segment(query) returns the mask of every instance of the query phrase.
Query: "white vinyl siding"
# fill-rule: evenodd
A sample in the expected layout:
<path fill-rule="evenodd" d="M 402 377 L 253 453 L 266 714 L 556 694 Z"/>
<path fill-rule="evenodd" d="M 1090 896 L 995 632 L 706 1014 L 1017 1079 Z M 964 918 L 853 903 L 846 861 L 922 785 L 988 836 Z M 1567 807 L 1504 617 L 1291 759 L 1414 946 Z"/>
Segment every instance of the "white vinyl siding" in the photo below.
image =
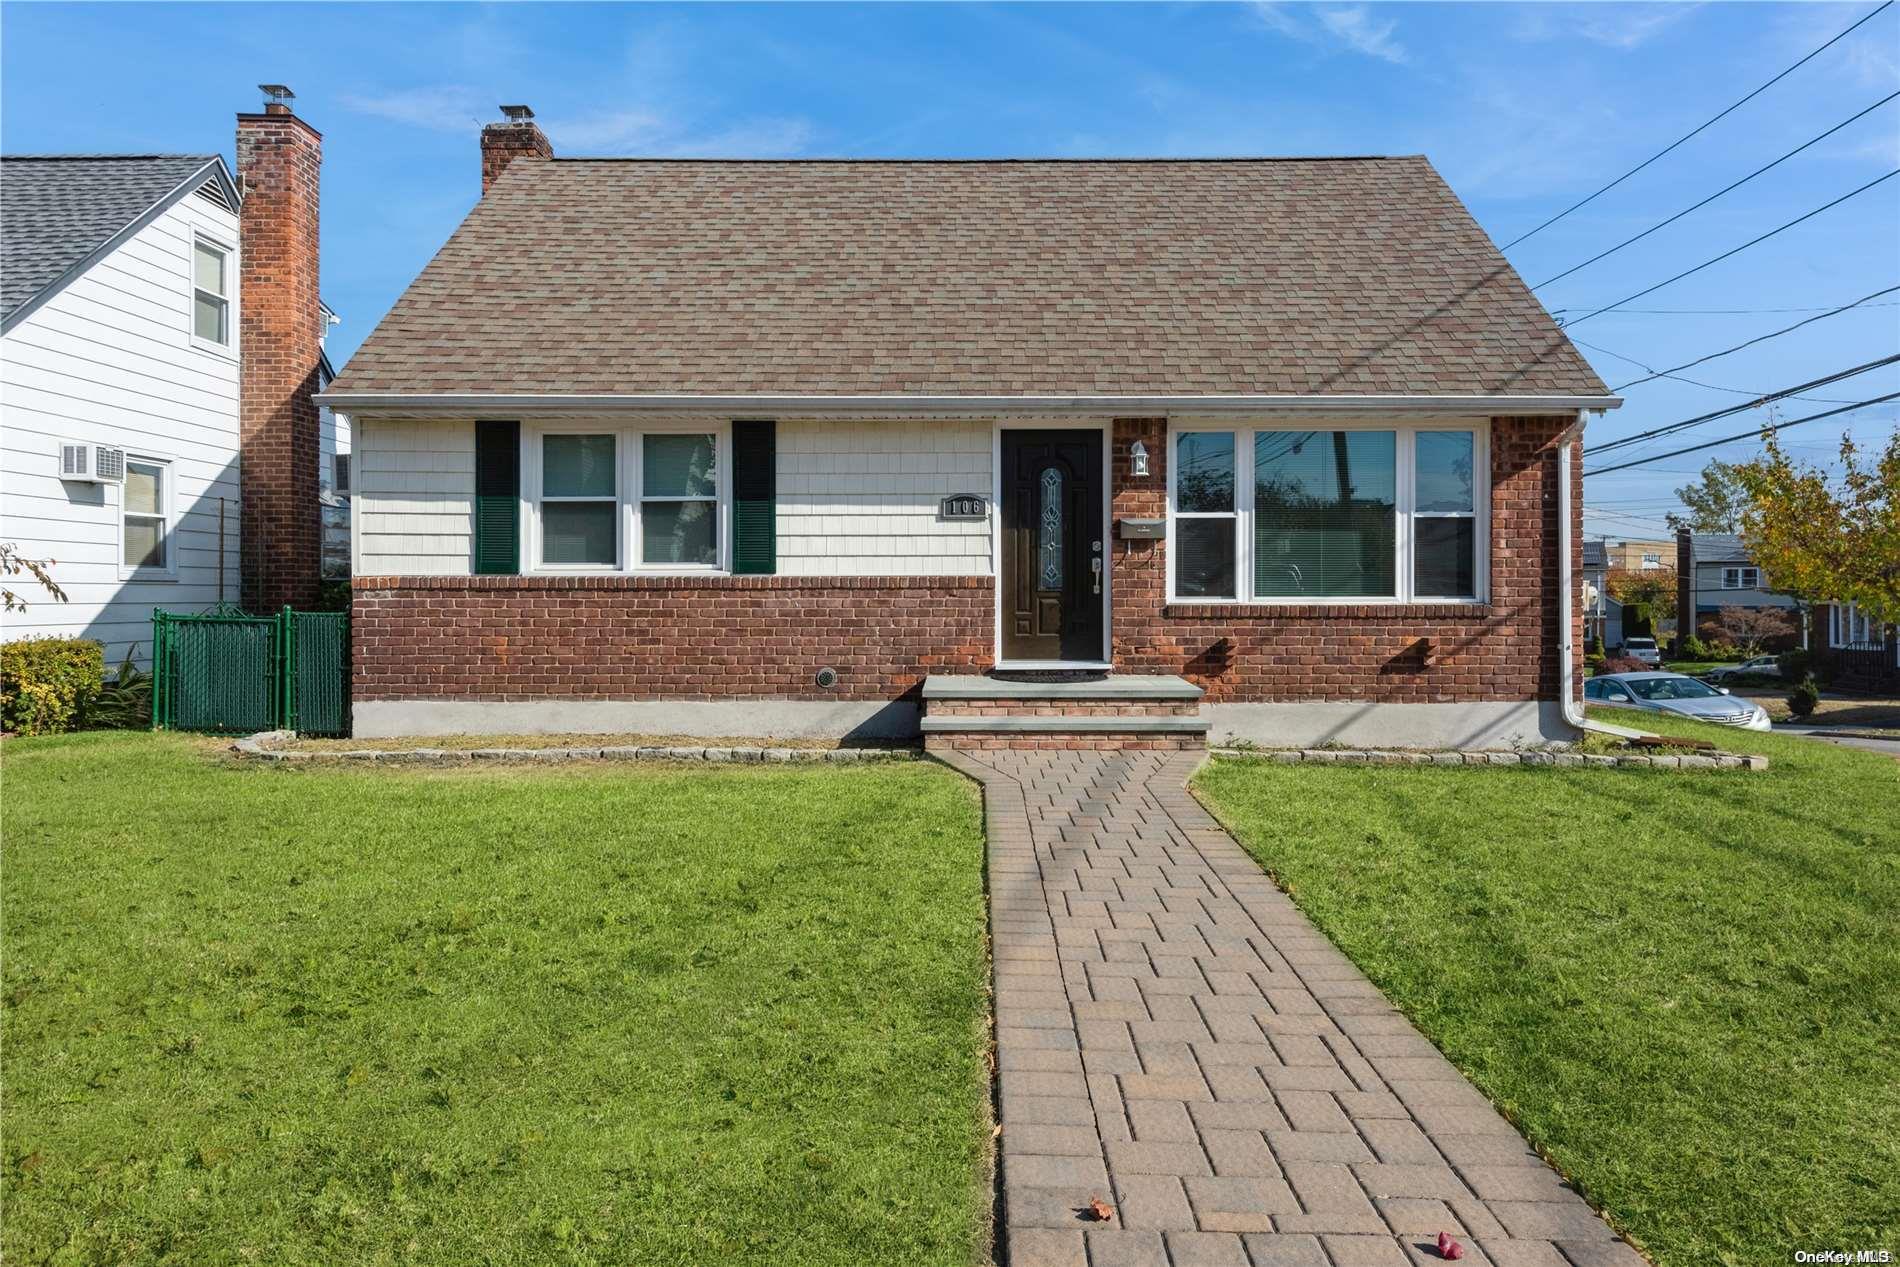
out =
<path fill-rule="evenodd" d="M 992 453 L 994 424 L 982 421 L 879 421 L 779 422 L 777 429 L 777 572 L 787 575 L 894 576 L 988 575 L 991 570 L 991 523 L 983 520 L 943 520 L 938 513 L 942 497 L 974 493 L 988 504 L 993 494 Z"/>
<path fill-rule="evenodd" d="M 198 235 L 236 243 L 236 216 L 204 199 L 186 196 L 93 265 L 5 334 L 0 368 L 0 538 L 17 544 L 28 557 L 57 559 L 52 572 L 72 601 L 56 604 L 31 586 L 10 585 L 32 604 L 27 611 L 8 614 L 6 638 L 73 634 L 104 642 L 109 670 L 135 645 L 142 663 L 149 663 L 152 608 L 196 610 L 239 597 L 238 364 L 229 354 L 203 350 L 191 339 L 193 247 Z M 170 520 L 167 575 L 121 579 L 123 486 L 63 482 L 58 479 L 58 446 L 63 442 L 107 445 L 168 461 Z M 237 322 L 237 255 L 228 258 L 232 329 Z M 220 498 L 225 505 L 223 586 L 217 569 Z"/>
<path fill-rule="evenodd" d="M 359 575 L 467 575 L 471 573 L 474 484 L 474 428 L 472 422 L 355 419 L 353 468 L 356 556 L 355 572 Z"/>

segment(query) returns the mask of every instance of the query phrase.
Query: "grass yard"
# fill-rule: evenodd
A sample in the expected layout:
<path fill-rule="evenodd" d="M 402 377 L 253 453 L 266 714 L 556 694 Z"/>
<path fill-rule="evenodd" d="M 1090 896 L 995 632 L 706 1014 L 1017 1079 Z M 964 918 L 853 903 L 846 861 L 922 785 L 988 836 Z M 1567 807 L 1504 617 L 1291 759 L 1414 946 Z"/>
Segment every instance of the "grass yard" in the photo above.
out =
<path fill-rule="evenodd" d="M 578 767 L 427 770 L 239 766 L 177 736 L 94 734 L 4 744 L 4 1214 L 0 1258 L 12 1263 L 967 1263 L 987 1257 L 990 1191 L 981 822 L 975 789 L 940 767 Z"/>
<path fill-rule="evenodd" d="M 1663 1264 L 1788 1264 L 1795 1249 L 1900 1248 L 1900 762 L 1807 739 L 1729 731 L 1644 714 L 1643 726 L 1771 756 L 1769 772 L 1278 766 L 1243 760 L 1217 761 L 1199 777 L 1198 790 L 1328 935 L 1624 1230 Z"/>

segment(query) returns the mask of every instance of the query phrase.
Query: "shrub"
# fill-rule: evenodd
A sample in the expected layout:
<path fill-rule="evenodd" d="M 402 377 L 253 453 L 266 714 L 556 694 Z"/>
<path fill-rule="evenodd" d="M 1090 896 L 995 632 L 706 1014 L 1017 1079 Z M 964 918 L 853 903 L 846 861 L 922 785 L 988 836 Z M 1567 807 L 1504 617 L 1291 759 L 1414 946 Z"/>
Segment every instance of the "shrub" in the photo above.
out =
<path fill-rule="evenodd" d="M 1818 705 L 1820 698 L 1819 689 L 1813 676 L 1809 674 L 1802 679 L 1789 696 L 1787 701 L 1792 715 L 1797 718 L 1805 717 L 1811 714 Z"/>
<path fill-rule="evenodd" d="M 1590 639 L 1587 648 L 1587 656 L 1594 657 L 1600 659 L 1604 657 L 1606 653 L 1602 637 L 1594 634 Z"/>
<path fill-rule="evenodd" d="M 103 647 L 97 642 L 75 638 L 47 637 L 0 643 L 0 729 L 30 735 L 62 732 L 76 727 L 101 691 L 103 680 Z"/>
<path fill-rule="evenodd" d="M 1717 658 L 1707 643 L 1695 634 L 1689 634 L 1679 640 L 1676 650 L 1677 658 L 1694 661 L 1705 661 Z"/>
<path fill-rule="evenodd" d="M 142 729 L 150 726 L 153 685 L 153 677 L 140 671 L 134 662 L 136 643 L 118 667 L 114 682 L 104 687 L 84 718 L 84 724 L 91 728 L 114 729 Z"/>
<path fill-rule="evenodd" d="M 1783 677 L 1792 681 L 1799 682 L 1812 676 L 1815 667 L 1812 652 L 1804 647 L 1782 653 L 1778 658 L 1779 667 Z"/>
<path fill-rule="evenodd" d="M 1611 656 L 1604 659 L 1596 670 L 1597 674 L 1611 674 L 1629 672 L 1641 672 L 1650 671 L 1652 667 L 1641 660 L 1628 656 Z"/>

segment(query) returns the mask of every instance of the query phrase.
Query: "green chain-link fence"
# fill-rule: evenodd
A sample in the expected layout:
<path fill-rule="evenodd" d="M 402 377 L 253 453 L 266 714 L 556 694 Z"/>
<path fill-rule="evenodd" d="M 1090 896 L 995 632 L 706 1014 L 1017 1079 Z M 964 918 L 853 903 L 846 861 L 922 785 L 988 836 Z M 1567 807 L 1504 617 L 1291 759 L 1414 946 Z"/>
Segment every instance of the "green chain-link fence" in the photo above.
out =
<path fill-rule="evenodd" d="M 242 734 L 281 728 L 310 734 L 339 735 L 347 733 L 349 720 L 349 651 L 347 614 L 283 611 L 273 616 L 250 616 L 227 604 L 204 614 L 154 611 L 153 728 Z"/>

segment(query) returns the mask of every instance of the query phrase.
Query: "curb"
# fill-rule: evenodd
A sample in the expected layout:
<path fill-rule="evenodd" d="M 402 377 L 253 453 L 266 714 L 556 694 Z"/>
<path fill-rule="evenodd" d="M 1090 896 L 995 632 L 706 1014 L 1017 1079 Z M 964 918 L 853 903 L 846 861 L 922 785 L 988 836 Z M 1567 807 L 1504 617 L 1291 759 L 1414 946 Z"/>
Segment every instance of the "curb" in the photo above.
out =
<path fill-rule="evenodd" d="M 627 746 L 536 748 L 490 748 L 467 750 L 420 748 L 395 750 L 365 749 L 334 751 L 285 751 L 273 746 L 296 739 L 292 731 L 271 731 L 237 739 L 230 749 L 237 757 L 291 763 L 326 761 L 453 764 L 480 762 L 650 761 L 700 761 L 722 763 L 854 764 L 919 760 L 922 754 L 915 749 L 802 749 L 757 747 Z"/>
<path fill-rule="evenodd" d="M 1411 750 L 1337 750 L 1333 749 L 1261 750 L 1215 747 L 1209 750 L 1213 756 L 1267 761 L 1276 764 L 1486 766 L 1609 767 L 1675 769 L 1739 769 L 1757 771 L 1769 768 L 1768 757 L 1723 753 L 1655 756 L 1647 755 L 1615 755 L 1538 751 L 1519 752 L 1470 750 L 1421 751 Z"/>

